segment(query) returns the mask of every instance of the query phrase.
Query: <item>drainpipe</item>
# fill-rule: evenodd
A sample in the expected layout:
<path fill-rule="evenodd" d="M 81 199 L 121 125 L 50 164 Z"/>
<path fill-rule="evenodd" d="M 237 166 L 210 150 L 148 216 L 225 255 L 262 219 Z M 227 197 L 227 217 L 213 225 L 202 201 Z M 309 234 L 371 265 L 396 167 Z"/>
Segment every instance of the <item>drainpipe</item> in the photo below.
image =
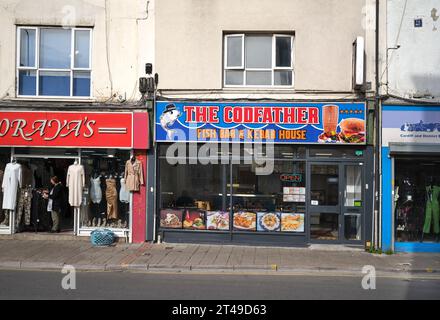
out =
<path fill-rule="evenodd" d="M 376 0 L 376 12 L 375 48 L 375 118 L 376 134 L 375 145 L 376 149 L 375 156 L 375 194 L 375 205 L 374 212 L 375 220 L 374 227 L 375 231 L 374 244 L 374 248 L 381 248 L 381 223 L 382 217 L 380 200 L 381 202 L 381 166 L 380 162 L 381 158 L 380 156 L 381 150 L 381 111 L 380 88 L 379 65 L 379 27 L 380 25 L 379 20 L 380 6 L 379 0 Z"/>

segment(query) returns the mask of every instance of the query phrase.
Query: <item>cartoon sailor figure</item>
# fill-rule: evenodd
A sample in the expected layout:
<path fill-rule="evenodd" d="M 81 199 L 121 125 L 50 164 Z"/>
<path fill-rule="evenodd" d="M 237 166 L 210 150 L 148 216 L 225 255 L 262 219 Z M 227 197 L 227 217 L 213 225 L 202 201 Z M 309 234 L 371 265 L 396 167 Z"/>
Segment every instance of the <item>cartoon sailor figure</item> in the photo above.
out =
<path fill-rule="evenodd" d="M 160 117 L 160 123 L 162 128 L 166 131 L 168 139 L 172 140 L 175 133 L 175 131 L 170 128 L 175 122 L 181 114 L 174 104 L 167 104 L 166 108 Z"/>

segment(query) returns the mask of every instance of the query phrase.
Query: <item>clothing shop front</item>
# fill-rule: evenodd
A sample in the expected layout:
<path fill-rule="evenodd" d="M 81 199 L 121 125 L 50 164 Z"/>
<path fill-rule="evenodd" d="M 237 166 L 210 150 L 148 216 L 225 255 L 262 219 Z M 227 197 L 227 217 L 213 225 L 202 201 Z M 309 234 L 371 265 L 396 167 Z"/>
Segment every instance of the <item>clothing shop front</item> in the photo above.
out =
<path fill-rule="evenodd" d="M 440 245 L 439 241 L 440 233 L 440 211 L 439 207 L 440 191 L 440 106 L 392 105 L 383 105 L 382 120 L 382 246 L 385 250 L 391 250 L 407 252 L 440 252 Z"/>
<path fill-rule="evenodd" d="M 66 112 L 2 111 L 0 119 L 0 142 L 1 146 L 0 163 L 0 174 L 2 178 L 0 233 L 7 234 L 22 232 L 59 232 L 81 236 L 89 236 L 92 231 L 98 228 L 109 228 L 119 237 L 124 237 L 128 241 L 145 242 L 146 204 L 144 180 L 146 164 L 146 150 L 148 146 L 148 119 L 147 113 L 125 112 Z M 56 192 L 50 181 L 55 175 L 61 185 Z"/>
<path fill-rule="evenodd" d="M 340 102 L 336 103 L 287 103 L 177 102 L 157 102 L 155 131 L 157 167 L 156 194 L 156 228 L 159 239 L 167 242 L 222 243 L 250 243 L 289 246 L 325 243 L 362 245 L 371 238 L 372 171 L 372 151 L 365 142 L 365 103 Z"/>

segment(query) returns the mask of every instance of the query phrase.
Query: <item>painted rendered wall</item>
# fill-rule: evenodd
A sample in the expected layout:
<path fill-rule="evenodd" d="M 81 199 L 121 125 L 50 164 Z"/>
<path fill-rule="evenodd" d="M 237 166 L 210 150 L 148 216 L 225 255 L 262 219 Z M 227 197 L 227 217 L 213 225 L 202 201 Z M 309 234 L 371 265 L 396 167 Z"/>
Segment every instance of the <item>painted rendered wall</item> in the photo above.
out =
<path fill-rule="evenodd" d="M 255 0 L 162 0 L 156 2 L 156 70 L 160 75 L 159 89 L 196 90 L 221 90 L 223 86 L 223 32 L 230 31 L 295 32 L 295 90 L 346 92 L 352 90 L 352 43 L 358 35 L 365 37 L 368 42 L 366 46 L 368 66 L 367 81 L 373 81 L 374 27 L 374 1 L 356 0 L 275 0 L 271 1 Z"/>
<path fill-rule="evenodd" d="M 138 0 L 47 0 L 43 1 L 27 0 L 0 0 L 0 64 L 2 72 L 0 79 L 0 99 L 10 99 L 15 97 L 16 37 L 16 25 L 82 26 L 93 27 L 92 68 L 93 97 L 98 101 L 114 102 L 129 101 L 137 101 L 139 97 L 137 79 L 144 74 L 144 66 L 146 62 L 154 62 L 154 0 Z M 147 16 L 147 3 L 149 12 Z"/>
<path fill-rule="evenodd" d="M 434 97 L 437 102 L 440 98 L 440 0 L 388 0 L 387 16 L 388 48 L 393 48 L 399 45 L 401 47 L 396 50 L 388 50 L 389 54 L 388 60 L 389 72 L 389 93 L 408 98 L 428 98 Z M 422 27 L 415 27 L 415 19 L 422 19 Z M 387 77 L 383 77 L 384 83 Z"/>

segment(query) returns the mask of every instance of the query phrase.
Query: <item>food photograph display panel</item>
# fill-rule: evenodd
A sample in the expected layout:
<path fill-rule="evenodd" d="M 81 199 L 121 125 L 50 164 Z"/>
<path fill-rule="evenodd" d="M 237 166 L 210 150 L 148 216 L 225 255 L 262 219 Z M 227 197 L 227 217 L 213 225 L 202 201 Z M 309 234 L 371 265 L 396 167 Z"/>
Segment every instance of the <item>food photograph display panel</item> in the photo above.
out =
<path fill-rule="evenodd" d="M 270 213 L 262 212 L 258 212 L 257 215 L 257 231 L 262 232 L 277 232 L 281 230 L 281 217 L 280 213 L 268 212 Z"/>
<path fill-rule="evenodd" d="M 162 209 L 160 212 L 160 227 L 164 228 L 175 229 L 181 229 L 182 227 L 182 222 L 183 212 L 182 210 L 166 209 Z"/>
<path fill-rule="evenodd" d="M 304 232 L 304 214 L 292 213 L 282 213 L 281 216 L 281 231 L 284 232 L 298 232 L 296 233 Z"/>
<path fill-rule="evenodd" d="M 233 218 L 233 222 L 234 230 L 239 231 L 256 231 L 256 224 L 257 216 L 255 212 L 245 211 L 238 211 L 240 212 L 235 212 Z"/>

